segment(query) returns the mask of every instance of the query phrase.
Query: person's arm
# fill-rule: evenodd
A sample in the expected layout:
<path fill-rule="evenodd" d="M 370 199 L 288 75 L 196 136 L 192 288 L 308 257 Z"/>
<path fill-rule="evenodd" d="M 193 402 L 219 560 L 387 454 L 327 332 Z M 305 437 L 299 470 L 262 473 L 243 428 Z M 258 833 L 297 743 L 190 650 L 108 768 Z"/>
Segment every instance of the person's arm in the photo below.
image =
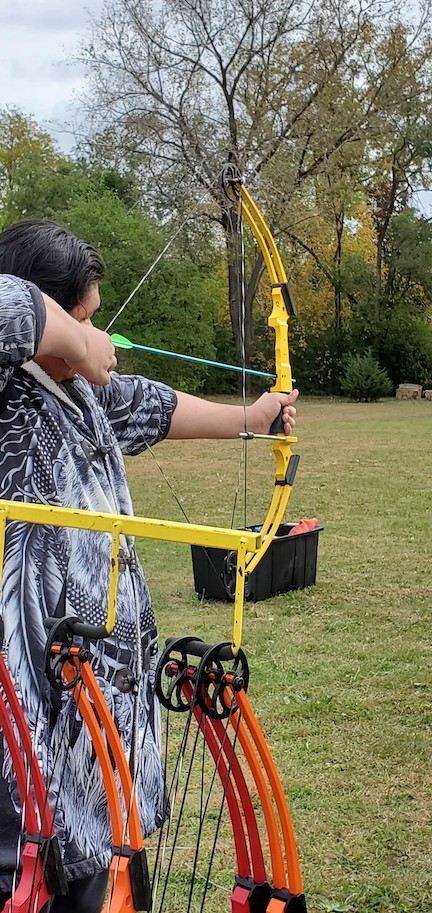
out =
<path fill-rule="evenodd" d="M 268 434 L 272 424 L 281 412 L 285 435 L 291 435 L 295 422 L 296 410 L 294 406 L 299 393 L 295 389 L 291 394 L 279 393 L 265 393 L 254 403 L 244 409 L 242 405 L 237 406 L 206 401 L 182 392 L 177 392 L 177 404 L 173 414 L 167 438 L 177 440 L 200 438 L 224 439 L 235 438 L 244 430 L 260 434 Z"/>
<path fill-rule="evenodd" d="M 246 408 L 246 427 L 244 406 L 228 405 L 206 401 L 182 392 L 176 392 L 177 402 L 172 416 L 167 438 L 177 440 L 200 438 L 236 438 L 241 431 L 245 430 L 256 433 L 268 434 L 273 421 L 281 414 L 285 434 L 290 435 L 295 424 L 295 404 L 299 392 L 295 389 L 291 394 L 279 393 L 265 393 L 254 403 Z M 96 385 L 107 385 L 110 381 L 110 373 L 116 365 L 115 350 L 109 335 L 93 327 L 89 320 L 79 323 L 47 296 L 43 294 L 46 310 L 46 324 L 37 355 L 53 355 L 63 359 L 72 370 Z"/>
<path fill-rule="evenodd" d="M 3 377 L 14 368 L 21 365 L 33 356 L 41 339 L 45 324 L 45 306 L 39 290 L 33 285 L 13 276 L 1 274 L 0 279 L 0 367 Z"/>
<path fill-rule="evenodd" d="M 78 322 L 65 311 L 49 296 L 42 294 L 46 313 L 45 327 L 36 354 L 38 356 L 53 356 L 64 360 L 71 370 L 81 375 L 92 383 L 103 385 L 110 384 L 110 373 L 115 367 L 117 363 L 114 347 L 108 334 L 94 327 L 90 321 Z"/>
<path fill-rule="evenodd" d="M 10 275 L 0 275 L 0 368 L 5 378 L 10 370 L 37 356 L 52 356 L 65 362 L 73 372 L 79 373 L 92 383 L 109 384 L 110 372 L 116 365 L 115 351 L 109 335 L 91 326 L 90 320 L 80 323 L 63 310 L 56 302 L 31 283 Z"/>

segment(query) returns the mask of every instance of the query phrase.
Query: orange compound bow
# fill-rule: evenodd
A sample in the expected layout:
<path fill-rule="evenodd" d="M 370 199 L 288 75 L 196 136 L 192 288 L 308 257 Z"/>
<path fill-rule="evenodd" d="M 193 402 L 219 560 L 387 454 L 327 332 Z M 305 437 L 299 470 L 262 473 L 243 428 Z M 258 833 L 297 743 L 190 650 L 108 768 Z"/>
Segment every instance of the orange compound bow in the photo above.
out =
<path fill-rule="evenodd" d="M 90 735 L 99 762 L 106 791 L 112 830 L 113 852 L 110 889 L 103 913 L 135 913 L 152 910 L 170 913 L 224 910 L 225 899 L 216 903 L 213 879 L 217 850 L 234 841 L 236 861 L 234 874 L 231 860 L 222 861 L 224 877 L 230 878 L 228 907 L 232 913 L 307 913 L 292 823 L 278 773 L 264 737 L 246 695 L 249 679 L 247 659 L 241 649 L 233 658 L 231 643 L 210 646 L 195 638 L 180 638 L 169 642 L 160 659 L 156 675 L 156 693 L 167 711 L 183 712 L 186 723 L 179 753 L 166 747 L 167 762 L 166 773 L 167 797 L 165 830 L 172 832 L 171 849 L 161 828 L 154 858 L 154 870 L 150 881 L 135 798 L 133 782 L 116 727 L 89 664 L 88 636 L 93 628 L 70 616 L 52 623 L 47 645 L 47 678 L 58 690 L 70 690 Z M 0 719 L 13 759 L 30 838 L 24 847 L 20 885 L 6 909 L 10 913 L 39 913 L 48 898 L 59 891 L 55 885 L 48 885 L 48 871 L 39 836 L 40 832 L 52 842 L 52 824 L 40 771 L 33 754 L 28 729 L 22 739 L 24 753 L 37 796 L 37 816 L 25 766 L 3 698 L 0 694 Z M 207 797 L 199 800 L 196 846 L 191 845 L 189 797 L 195 789 L 190 763 L 199 759 L 198 738 L 206 749 L 196 781 L 204 795 L 204 770 L 210 785 Z M 179 872 L 173 855 L 184 851 L 181 816 L 185 815 L 191 861 L 185 898 L 178 893 Z M 177 816 L 172 786 L 179 792 L 180 769 L 187 754 L 186 746 L 189 736 L 194 741 Z M 1 657 L 0 667 L 3 689 L 17 719 L 23 715 Z M 203 846 L 206 870 L 203 889 L 199 882 L 199 864 Z M 231 840 L 224 832 L 223 809 L 227 808 L 231 829 Z M 168 755 L 176 770 L 168 786 Z M 206 816 L 214 826 L 210 841 L 205 830 Z M 62 871 L 58 851 L 53 872 Z M 213 762 L 210 771 L 204 757 L 209 754 Z"/>
<path fill-rule="evenodd" d="M 186 737 L 191 736 L 191 723 L 194 719 L 212 758 L 221 788 L 217 812 L 213 796 L 214 778 L 207 799 L 200 803 L 198 838 L 203 843 L 204 817 L 210 809 L 210 817 L 217 820 L 216 834 L 204 852 L 206 871 L 198 909 L 207 910 L 207 892 L 214 893 L 213 873 L 216 849 L 226 838 L 220 838 L 220 826 L 225 803 L 228 810 L 236 854 L 236 872 L 229 900 L 231 913 L 307 913 L 292 823 L 279 776 L 265 739 L 246 695 L 249 675 L 246 657 L 241 649 L 233 659 L 230 643 L 210 646 L 198 640 L 186 637 L 170 641 L 160 659 L 156 679 L 158 697 L 167 710 L 186 713 L 185 735 L 181 735 L 181 754 L 185 754 Z M 167 871 L 169 876 L 175 867 L 174 857 L 175 845 L 179 843 L 180 822 L 191 788 L 192 778 L 188 768 L 178 817 L 176 821 Z M 192 909 L 191 902 L 198 879 L 199 851 L 196 847 L 191 874 L 188 911 Z M 163 887 L 159 910 L 173 910 L 167 878 Z M 193 760 L 197 757 L 195 741 L 189 757 Z M 175 772 L 172 782 L 178 778 Z"/>
<path fill-rule="evenodd" d="M 105 788 L 112 830 L 113 854 L 110 869 L 111 884 L 103 913 L 133 913 L 150 909 L 150 887 L 145 852 L 131 774 L 114 721 L 105 702 L 89 663 L 89 641 L 95 629 L 78 618 L 69 616 L 47 625 L 50 629 L 46 650 L 46 673 L 51 685 L 61 691 L 72 690 L 77 707 L 88 730 L 98 759 Z M 117 769 L 122 793 L 123 810 L 115 775 Z"/>
<path fill-rule="evenodd" d="M 9 750 L 14 768 L 24 820 L 24 833 L 19 836 L 24 844 L 21 857 L 21 872 L 17 886 L 13 888 L 11 897 L 3 908 L 6 913 L 39 913 L 52 896 L 66 894 L 68 887 L 61 859 L 59 844 L 54 833 L 52 814 L 48 801 L 45 784 L 32 745 L 30 733 L 3 656 L 0 651 L 0 727 Z M 3 623 L 0 618 L 0 643 L 3 643 Z"/>

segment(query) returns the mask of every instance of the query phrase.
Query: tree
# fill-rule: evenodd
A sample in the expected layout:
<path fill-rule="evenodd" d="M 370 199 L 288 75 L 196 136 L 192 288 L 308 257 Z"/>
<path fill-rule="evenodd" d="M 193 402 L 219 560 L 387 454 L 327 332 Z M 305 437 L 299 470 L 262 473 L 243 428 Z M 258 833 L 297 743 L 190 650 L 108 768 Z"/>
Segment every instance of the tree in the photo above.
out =
<path fill-rule="evenodd" d="M 369 163 L 369 176 L 365 181 L 375 225 L 376 237 L 376 285 L 375 303 L 377 315 L 385 304 L 382 298 L 382 289 L 386 239 L 393 215 L 406 209 L 416 189 L 430 186 L 430 168 L 432 156 L 432 104 L 430 63 L 431 55 L 430 35 L 424 36 L 423 40 L 414 42 L 408 29 L 399 26 L 383 39 L 381 47 L 382 56 L 394 62 L 393 76 L 386 91 L 391 102 L 397 95 L 397 107 L 392 104 L 384 106 L 380 116 L 382 128 L 375 140 L 373 157 Z"/>
<path fill-rule="evenodd" d="M 61 158 L 51 137 L 39 128 L 33 119 L 25 117 L 16 109 L 2 109 L 0 113 L 0 227 L 4 228 L 25 214 L 18 200 L 24 186 L 38 187 L 38 177 L 42 171 L 48 172 L 58 166 Z"/>
<path fill-rule="evenodd" d="M 421 316 L 432 312 L 432 225 L 430 221 L 419 216 L 410 208 L 392 217 L 390 222 L 385 253 L 385 264 L 386 278 L 382 296 L 388 312 L 397 307 L 404 307 L 407 312 Z"/>
<path fill-rule="evenodd" d="M 310 5 L 287 0 L 245 0 L 239 5 L 231 0 L 170 0 L 155 9 L 139 0 L 111 0 L 101 20 L 95 24 L 92 40 L 83 55 L 89 70 L 92 90 L 88 105 L 98 135 L 96 149 L 110 161 L 128 161 L 141 168 L 143 186 L 158 207 L 165 202 L 170 211 L 182 209 L 201 183 L 214 200 L 213 219 L 224 231 L 227 250 L 231 323 L 240 355 L 241 274 L 238 259 L 239 218 L 230 210 L 215 181 L 222 162 L 235 162 L 243 172 L 259 175 L 264 169 L 269 186 L 273 180 L 274 192 L 268 210 L 279 216 L 299 187 L 307 184 L 344 145 L 364 141 L 365 132 L 381 129 L 379 115 L 389 100 L 388 88 L 400 61 L 381 55 L 382 31 L 391 32 L 401 22 L 397 2 L 387 3 L 385 19 L 378 0 L 363 6 L 362 0 L 322 0 Z M 245 341 L 248 360 L 252 342 L 252 301 L 263 268 L 259 257 L 251 271 L 245 295 L 246 313 Z M 353 103 L 342 112 L 338 106 L 338 86 L 353 87 Z M 426 14 L 421 17 L 414 40 L 425 30 Z M 398 104 L 394 95 L 392 102 L 395 112 Z"/>
<path fill-rule="evenodd" d="M 33 121 L 16 112 L 6 112 L 0 121 L 0 185 L 3 203 L 2 218 L 4 227 L 21 218 L 54 219 L 101 250 L 107 267 L 106 278 L 101 286 L 102 306 L 95 319 L 103 329 L 130 294 L 139 277 L 147 271 L 166 242 L 166 234 L 154 218 L 136 206 L 136 186 L 132 175 L 97 166 L 91 167 L 84 161 L 74 161 L 57 153 L 51 141 Z M 138 341 L 167 349 L 179 347 L 181 351 L 214 357 L 214 313 L 220 294 L 220 279 L 217 262 L 207 250 L 204 257 L 192 256 L 185 237 L 177 254 L 171 248 L 168 265 L 151 279 L 132 300 L 121 329 Z M 148 357 L 140 362 L 128 353 L 120 353 L 121 364 L 127 368 L 138 367 L 145 372 L 149 371 L 193 392 L 202 389 L 208 373 L 207 369 L 169 360 L 165 364 Z"/>

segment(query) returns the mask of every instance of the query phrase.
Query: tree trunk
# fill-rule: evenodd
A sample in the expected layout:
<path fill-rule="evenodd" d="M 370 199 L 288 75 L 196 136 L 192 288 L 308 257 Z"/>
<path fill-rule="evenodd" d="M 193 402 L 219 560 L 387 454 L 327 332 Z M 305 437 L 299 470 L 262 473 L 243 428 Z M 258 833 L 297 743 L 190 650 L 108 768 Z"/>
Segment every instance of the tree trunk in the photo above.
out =
<path fill-rule="evenodd" d="M 396 158 L 394 153 L 392 168 L 392 177 L 390 186 L 383 193 L 379 208 L 379 214 L 376 221 L 377 225 L 376 260 L 376 292 L 375 307 L 376 315 L 379 316 L 381 308 L 382 279 L 384 248 L 387 233 L 391 218 L 395 210 L 396 199 L 399 186 L 396 163 Z"/>
<path fill-rule="evenodd" d="M 252 303 L 259 278 L 260 271 L 257 278 L 255 268 L 247 287 L 245 282 L 240 219 L 239 214 L 233 207 L 228 216 L 223 215 L 223 226 L 225 231 L 228 265 L 228 281 L 230 316 L 237 357 L 240 365 L 249 366 L 253 339 L 252 316 Z"/>
<path fill-rule="evenodd" d="M 341 271 L 342 249 L 342 241 L 344 226 L 344 211 L 337 213 L 336 220 L 336 226 L 337 244 L 334 259 L 334 300 L 335 304 L 334 323 L 335 332 L 338 336 L 342 329 L 342 294 Z"/>

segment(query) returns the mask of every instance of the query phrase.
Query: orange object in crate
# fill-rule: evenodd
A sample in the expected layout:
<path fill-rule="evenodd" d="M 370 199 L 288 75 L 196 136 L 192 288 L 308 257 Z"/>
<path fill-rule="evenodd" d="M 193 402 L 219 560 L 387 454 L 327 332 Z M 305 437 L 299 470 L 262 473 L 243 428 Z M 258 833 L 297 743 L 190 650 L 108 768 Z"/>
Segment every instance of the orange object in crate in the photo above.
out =
<path fill-rule="evenodd" d="M 312 530 L 318 528 L 318 518 L 302 518 L 297 524 L 290 529 L 288 536 L 292 536 Z"/>

